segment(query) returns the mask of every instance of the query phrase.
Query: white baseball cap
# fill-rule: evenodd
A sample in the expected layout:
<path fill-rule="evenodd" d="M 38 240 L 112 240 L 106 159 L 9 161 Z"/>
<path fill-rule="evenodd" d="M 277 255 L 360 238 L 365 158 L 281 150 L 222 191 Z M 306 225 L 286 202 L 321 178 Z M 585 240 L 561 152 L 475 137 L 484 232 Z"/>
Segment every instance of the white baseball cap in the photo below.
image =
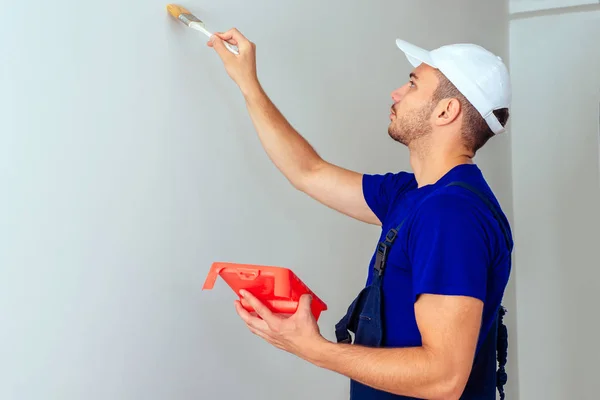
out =
<path fill-rule="evenodd" d="M 494 114 L 493 110 L 510 107 L 512 92 L 508 70 L 502 59 L 480 46 L 473 44 L 455 44 L 443 46 L 431 51 L 426 50 L 405 41 L 397 39 L 396 44 L 405 54 L 409 62 L 417 68 L 422 62 L 437 69 L 447 77 L 483 117 L 492 131 L 496 134 L 506 131 Z"/>

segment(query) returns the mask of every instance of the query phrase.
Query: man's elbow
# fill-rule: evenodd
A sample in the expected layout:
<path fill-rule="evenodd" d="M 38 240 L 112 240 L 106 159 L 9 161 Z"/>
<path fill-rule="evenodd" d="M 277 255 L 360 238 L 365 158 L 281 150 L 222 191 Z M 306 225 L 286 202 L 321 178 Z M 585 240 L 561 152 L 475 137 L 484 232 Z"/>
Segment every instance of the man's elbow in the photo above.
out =
<path fill-rule="evenodd" d="M 322 159 L 318 158 L 310 161 L 306 161 L 292 174 L 286 176 L 288 180 L 295 189 L 308 194 L 312 194 L 311 189 L 316 186 L 315 181 L 320 178 L 318 176 L 323 167 L 327 165 Z"/>
<path fill-rule="evenodd" d="M 423 382 L 423 385 L 418 387 L 414 387 L 412 391 L 407 391 L 405 387 L 395 389 L 390 391 L 395 394 L 420 398 L 426 398 L 432 400 L 459 400 L 465 389 L 468 378 L 464 376 L 464 373 L 458 373 L 450 370 L 446 373 L 433 374 L 437 377 L 430 376 L 427 383 Z"/>
<path fill-rule="evenodd" d="M 438 381 L 433 391 L 436 394 L 430 399 L 435 400 L 459 400 L 464 391 L 468 377 L 465 377 L 464 374 L 452 371 L 444 376 L 444 378 Z"/>

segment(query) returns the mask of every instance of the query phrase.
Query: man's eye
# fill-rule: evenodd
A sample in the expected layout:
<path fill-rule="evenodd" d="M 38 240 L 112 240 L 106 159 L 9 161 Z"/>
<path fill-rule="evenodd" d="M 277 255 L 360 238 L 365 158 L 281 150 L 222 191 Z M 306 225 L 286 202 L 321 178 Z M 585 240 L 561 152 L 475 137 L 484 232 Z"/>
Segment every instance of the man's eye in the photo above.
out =
<path fill-rule="evenodd" d="M 413 81 L 411 80 L 408 82 L 410 83 L 410 87 L 414 87 L 415 85 Z"/>

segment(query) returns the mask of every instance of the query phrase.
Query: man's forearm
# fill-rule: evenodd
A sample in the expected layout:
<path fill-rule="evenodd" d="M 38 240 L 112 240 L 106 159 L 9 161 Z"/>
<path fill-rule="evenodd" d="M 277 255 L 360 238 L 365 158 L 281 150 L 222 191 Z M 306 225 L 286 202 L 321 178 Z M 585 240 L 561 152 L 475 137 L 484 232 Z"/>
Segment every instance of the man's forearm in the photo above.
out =
<path fill-rule="evenodd" d="M 458 399 L 460 395 L 459 380 L 454 374 L 452 370 L 439 361 L 434 354 L 422 347 L 398 348 L 373 348 L 356 345 L 340 344 L 324 342 L 306 359 L 319 367 L 339 373 L 368 386 L 391 393 L 413 397 L 432 399 Z"/>
<path fill-rule="evenodd" d="M 269 157 L 280 171 L 297 187 L 301 185 L 301 181 L 305 174 L 317 166 L 322 160 L 309 143 L 294 129 L 269 98 L 258 82 L 242 90 L 245 99 L 249 114 L 263 146 Z"/>

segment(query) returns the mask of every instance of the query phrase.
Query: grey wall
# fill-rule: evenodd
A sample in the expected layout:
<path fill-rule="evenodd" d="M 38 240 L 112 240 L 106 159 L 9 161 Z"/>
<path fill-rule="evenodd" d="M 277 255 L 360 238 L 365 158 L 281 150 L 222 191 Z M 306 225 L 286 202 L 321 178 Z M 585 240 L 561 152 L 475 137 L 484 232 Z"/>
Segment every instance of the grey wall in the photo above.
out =
<path fill-rule="evenodd" d="M 512 140 L 515 226 L 517 243 L 515 256 L 518 310 L 520 393 L 522 399 L 573 399 L 590 400 L 597 399 L 597 377 L 600 349 L 595 344 L 600 333 L 597 295 L 600 290 L 600 258 L 598 254 L 600 215 L 599 132 L 600 80 L 600 6 L 595 11 L 570 13 L 518 19 L 511 22 L 510 35 L 514 96 Z"/>
<path fill-rule="evenodd" d="M 348 382 L 344 377 L 319 369 L 275 349 L 249 333 L 233 311 L 234 293 L 221 280 L 210 293 L 199 290 L 211 264 L 215 260 L 290 266 L 330 305 L 320 321 L 323 334 L 333 340 L 333 327 L 363 283 L 378 230 L 345 218 L 293 190 L 265 156 L 246 113 L 243 100 L 203 36 L 168 18 L 164 2 L 153 0 L 85 2 L 28 0 L 10 4 L 0 16 L 0 185 L 0 399 L 15 399 L 249 399 L 346 399 Z M 182 3 L 216 31 L 236 26 L 258 45 L 259 75 L 268 94 L 325 159 L 362 172 L 386 172 L 409 168 L 406 151 L 386 136 L 391 91 L 405 82 L 411 67 L 393 43 L 398 36 L 429 48 L 452 42 L 475 41 L 507 57 L 507 4 L 503 1 L 407 2 L 319 1 L 287 2 L 269 0 L 216 2 L 199 0 Z M 493 140 L 478 159 L 511 216 L 510 134 Z M 512 305 L 514 292 L 509 291 L 507 302 Z"/>

